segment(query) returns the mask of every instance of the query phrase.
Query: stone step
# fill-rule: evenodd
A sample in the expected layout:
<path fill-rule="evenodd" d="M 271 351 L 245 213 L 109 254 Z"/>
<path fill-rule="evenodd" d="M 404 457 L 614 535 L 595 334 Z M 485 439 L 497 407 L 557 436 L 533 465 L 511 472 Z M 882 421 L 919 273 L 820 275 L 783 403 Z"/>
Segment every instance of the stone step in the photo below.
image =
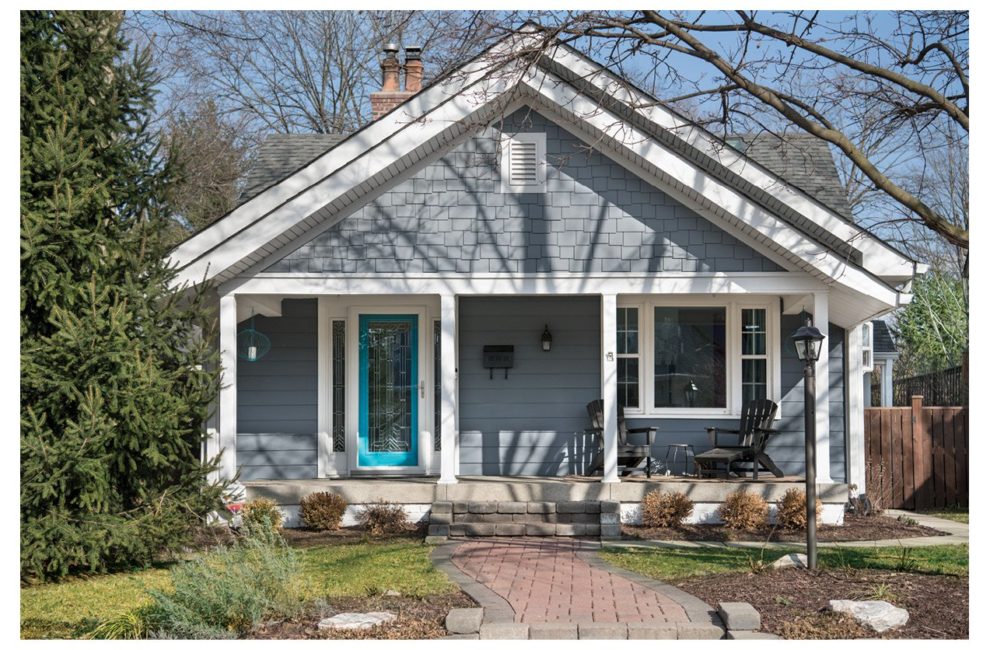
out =
<path fill-rule="evenodd" d="M 464 501 L 444 502 L 432 503 L 429 524 L 429 536 L 434 537 L 514 536 L 600 536 L 604 534 L 611 537 L 618 535 L 619 515 L 619 504 L 615 502 L 584 501 L 548 502 L 500 501 Z"/>

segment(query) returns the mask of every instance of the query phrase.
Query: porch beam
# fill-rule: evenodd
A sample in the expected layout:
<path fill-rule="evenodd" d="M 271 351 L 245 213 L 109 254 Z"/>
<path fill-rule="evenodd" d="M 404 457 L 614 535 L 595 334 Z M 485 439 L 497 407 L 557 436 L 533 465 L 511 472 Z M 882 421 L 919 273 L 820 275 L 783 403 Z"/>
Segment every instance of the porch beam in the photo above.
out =
<path fill-rule="evenodd" d="M 219 443 L 217 451 L 222 452 L 219 470 L 219 478 L 223 480 L 231 480 L 235 477 L 237 469 L 236 456 L 237 416 L 237 312 L 236 297 L 231 294 L 221 296 L 219 317 L 220 339 L 221 383 L 219 401 Z"/>
<path fill-rule="evenodd" d="M 456 308 L 456 296 L 448 293 L 440 296 L 440 315 L 441 375 L 440 379 L 441 395 L 440 411 L 441 429 L 440 473 L 439 484 L 454 484 L 458 482 L 456 476 L 457 459 L 459 455 L 459 444 L 455 421 L 457 390 Z"/>
<path fill-rule="evenodd" d="M 603 472 L 602 483 L 620 483 L 618 475 L 617 454 L 618 420 L 616 339 L 617 299 L 616 294 L 602 294 L 601 311 L 602 362 L 601 383 L 603 406 Z"/>
<path fill-rule="evenodd" d="M 339 294 L 470 294 L 474 295 L 567 294 L 573 295 L 604 294 L 759 294 L 779 296 L 802 295 L 824 290 L 826 285 L 802 272 L 704 273 L 670 273 L 662 274 L 594 274 L 572 273 L 538 274 L 476 274 L 471 276 L 438 274 L 404 275 L 400 273 L 327 275 L 315 273 L 260 273 L 256 276 L 236 278 L 221 285 L 221 292 L 242 295 L 275 294 L 310 295 Z"/>
<path fill-rule="evenodd" d="M 829 423 L 829 389 L 830 385 L 829 368 L 829 351 L 831 344 L 829 337 L 829 318 L 828 314 L 829 296 L 827 292 L 821 291 L 814 293 L 814 324 L 826 338 L 822 343 L 821 353 L 816 365 L 816 466 L 817 482 L 822 483 L 832 482 L 830 471 Z"/>
<path fill-rule="evenodd" d="M 846 423 L 847 473 L 846 482 L 856 486 L 856 494 L 864 494 L 866 489 L 865 456 L 864 385 L 864 373 L 862 352 L 863 348 L 862 324 L 847 329 L 845 338 L 846 346 Z"/>

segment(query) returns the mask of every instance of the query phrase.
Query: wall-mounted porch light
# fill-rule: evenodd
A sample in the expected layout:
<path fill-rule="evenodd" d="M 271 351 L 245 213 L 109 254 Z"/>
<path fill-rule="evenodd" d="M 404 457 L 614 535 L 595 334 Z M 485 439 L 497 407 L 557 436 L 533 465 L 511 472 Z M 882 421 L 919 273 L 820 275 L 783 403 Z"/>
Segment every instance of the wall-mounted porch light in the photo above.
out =
<path fill-rule="evenodd" d="M 546 352 L 550 352 L 552 345 L 552 336 L 549 330 L 547 325 L 545 325 L 545 328 L 541 338 L 542 350 Z"/>

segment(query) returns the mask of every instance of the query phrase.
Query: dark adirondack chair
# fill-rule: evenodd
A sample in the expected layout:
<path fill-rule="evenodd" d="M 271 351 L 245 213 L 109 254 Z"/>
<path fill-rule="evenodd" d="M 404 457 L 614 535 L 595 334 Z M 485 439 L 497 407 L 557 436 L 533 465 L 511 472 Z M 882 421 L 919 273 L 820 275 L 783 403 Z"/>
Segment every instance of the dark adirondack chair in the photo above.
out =
<path fill-rule="evenodd" d="M 779 478 L 784 474 L 766 453 L 766 446 L 771 436 L 777 433 L 771 426 L 779 406 L 771 400 L 752 400 L 745 405 L 738 429 L 733 430 L 710 427 L 706 427 L 713 449 L 696 455 L 695 462 L 700 476 L 713 476 L 724 470 L 725 476 L 729 477 L 737 464 L 751 464 L 752 478 L 756 481 L 761 466 Z M 735 444 L 718 444 L 718 434 L 735 434 L 737 438 Z"/>
<path fill-rule="evenodd" d="M 651 448 L 654 443 L 658 427 L 643 427 L 629 428 L 626 424 L 622 408 L 618 408 L 618 464 L 627 468 L 627 473 L 636 469 L 645 461 L 645 472 L 648 479 L 652 474 L 652 467 Z M 591 466 L 589 474 L 603 468 L 604 456 L 603 448 L 604 440 L 603 400 L 596 400 L 587 404 L 587 411 L 592 423 L 592 427 L 598 436 L 599 450 Z M 636 444 L 630 441 L 630 434 L 641 435 L 645 434 L 645 444 Z"/>

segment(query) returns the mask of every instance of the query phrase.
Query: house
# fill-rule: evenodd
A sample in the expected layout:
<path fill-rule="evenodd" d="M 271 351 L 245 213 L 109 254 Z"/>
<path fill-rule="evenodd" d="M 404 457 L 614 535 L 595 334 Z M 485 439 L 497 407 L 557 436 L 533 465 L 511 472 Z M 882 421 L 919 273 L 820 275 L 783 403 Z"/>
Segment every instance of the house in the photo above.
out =
<path fill-rule="evenodd" d="M 292 504 L 300 492 L 331 479 L 364 478 L 360 485 L 387 499 L 445 499 L 474 477 L 548 477 L 584 475 L 598 448 L 585 408 L 592 399 L 604 401 L 604 474 L 590 483 L 614 496 L 622 483 L 616 458 L 617 408 L 630 422 L 660 427 L 652 454 L 662 459 L 670 443 L 708 447 L 704 426 L 734 426 L 746 400 L 765 396 L 782 404 L 770 454 L 787 475 L 800 476 L 804 470 L 802 366 L 789 339 L 806 310 L 828 339 L 817 366 L 817 477 L 834 487 L 839 515 L 850 485 L 864 489 L 862 324 L 907 302 L 918 264 L 852 222 L 828 149 L 814 139 L 745 136 L 722 142 L 572 48 L 556 43 L 533 62 L 512 54 L 532 50 L 534 34 L 511 37 L 424 88 L 419 50 L 385 49 L 382 91 L 372 96 L 375 120 L 347 137 L 291 136 L 272 139 L 261 148 L 241 205 L 173 250 L 180 285 L 210 282 L 217 288 L 223 382 L 209 456 L 223 452 L 220 472 Z"/>
<path fill-rule="evenodd" d="M 864 397 L 866 406 L 893 407 L 893 381 L 894 365 L 899 355 L 893 335 L 887 323 L 882 320 L 875 320 L 870 323 L 872 346 L 872 363 L 865 363 L 869 373 L 865 375 Z"/>

